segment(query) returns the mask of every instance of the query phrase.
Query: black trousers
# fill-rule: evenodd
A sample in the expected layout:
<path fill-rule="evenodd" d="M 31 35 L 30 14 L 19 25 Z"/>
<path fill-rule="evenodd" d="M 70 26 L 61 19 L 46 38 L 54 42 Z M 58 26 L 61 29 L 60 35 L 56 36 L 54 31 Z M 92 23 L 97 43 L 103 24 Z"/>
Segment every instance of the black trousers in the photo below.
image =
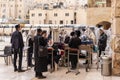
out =
<path fill-rule="evenodd" d="M 28 58 L 27 63 L 27 65 L 30 66 L 32 65 L 32 53 L 33 55 L 32 51 L 30 54 L 30 51 L 27 55 L 27 60 Z"/>
<path fill-rule="evenodd" d="M 15 69 L 21 70 L 22 68 L 22 61 L 23 53 L 22 49 L 15 49 L 14 52 L 14 64 L 13 62 L 14 66 L 14 70 Z M 17 66 L 16 62 L 17 64 L 17 59 L 19 55 L 19 59 L 18 66 Z"/>
<path fill-rule="evenodd" d="M 72 68 L 76 68 L 77 66 L 78 58 L 77 60 L 77 55 L 70 55 L 70 60 Z"/>
<path fill-rule="evenodd" d="M 106 50 L 102 50 L 101 50 L 100 48 L 99 53 L 99 58 L 101 55 L 103 53 L 101 52 Z M 105 54 L 104 53 L 104 55 L 105 55 Z"/>

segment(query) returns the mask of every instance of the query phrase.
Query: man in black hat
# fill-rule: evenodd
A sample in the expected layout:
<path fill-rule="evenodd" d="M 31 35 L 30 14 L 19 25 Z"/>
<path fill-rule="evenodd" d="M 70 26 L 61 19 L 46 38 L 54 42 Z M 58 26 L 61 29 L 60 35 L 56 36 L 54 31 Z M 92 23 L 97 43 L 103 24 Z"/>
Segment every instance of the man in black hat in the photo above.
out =
<path fill-rule="evenodd" d="M 81 45 L 81 39 L 79 38 L 81 34 L 80 31 L 77 30 L 77 31 L 75 31 L 75 37 L 71 38 L 70 42 L 69 42 L 69 47 L 74 49 L 79 49 L 79 47 Z M 71 66 L 73 67 L 71 69 L 73 70 L 77 68 L 77 62 L 78 62 L 77 55 L 70 55 Z M 76 51 L 73 51 L 72 53 L 77 53 Z M 71 51 L 70 52 L 71 52 Z"/>
<path fill-rule="evenodd" d="M 37 79 L 43 79 L 47 77 L 45 76 L 43 76 L 43 72 L 46 72 L 47 70 L 47 56 L 38 55 L 41 54 L 43 53 L 40 53 L 39 48 L 39 46 L 43 46 L 43 48 L 46 44 L 47 46 L 47 41 L 45 41 L 42 35 L 42 33 L 46 32 L 45 33 L 47 32 L 45 31 L 42 32 L 42 29 L 37 29 L 37 34 L 34 38 L 34 49 L 35 63 L 35 69 L 34 67 L 35 73 L 35 77 L 39 78 Z"/>
<path fill-rule="evenodd" d="M 23 38 L 21 32 L 20 33 L 21 28 L 20 24 L 19 24 L 15 26 L 16 31 L 12 33 L 11 41 L 12 47 L 14 54 L 14 71 L 23 72 L 26 70 L 22 70 L 22 64 L 23 50 L 24 45 Z M 19 63 L 18 68 L 16 64 L 17 59 L 18 54 L 19 56 Z"/>

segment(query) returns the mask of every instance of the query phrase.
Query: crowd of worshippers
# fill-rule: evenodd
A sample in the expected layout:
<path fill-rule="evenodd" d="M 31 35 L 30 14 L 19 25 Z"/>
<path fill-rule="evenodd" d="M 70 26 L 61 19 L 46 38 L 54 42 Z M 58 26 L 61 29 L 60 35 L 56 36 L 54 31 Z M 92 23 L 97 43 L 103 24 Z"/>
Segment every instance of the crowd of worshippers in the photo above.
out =
<path fill-rule="evenodd" d="M 27 64 L 29 67 L 33 67 L 34 66 L 35 73 L 35 77 L 39 78 L 40 79 L 47 78 L 41 73 L 44 72 L 48 71 L 47 67 L 49 63 L 52 67 L 51 57 L 52 56 L 47 53 L 49 52 L 47 48 L 50 46 L 54 49 L 53 52 L 53 58 L 54 62 L 58 64 L 60 59 L 62 55 L 62 53 L 60 53 L 60 49 L 64 50 L 64 44 L 69 44 L 67 45 L 71 48 L 75 48 L 78 49 L 81 44 L 86 44 L 85 42 L 89 40 L 90 43 L 93 43 L 92 39 L 87 36 L 84 32 L 86 31 L 86 29 L 82 29 L 82 33 L 80 30 L 76 30 L 71 32 L 70 35 L 66 35 L 63 39 L 61 32 L 59 38 L 60 38 L 60 42 L 58 42 L 52 43 L 52 28 L 48 34 L 46 30 L 38 29 L 37 28 L 37 33 L 35 36 L 35 32 L 36 31 L 32 30 L 29 32 L 28 41 L 28 45 L 29 47 L 27 53 Z M 19 24 L 15 26 L 16 30 L 16 31 L 12 33 L 11 40 L 12 48 L 14 55 L 14 69 L 15 73 L 16 71 L 20 72 L 24 72 L 25 70 L 22 69 L 22 63 L 23 53 L 24 43 L 23 38 L 21 32 L 21 27 Z M 100 33 L 101 33 L 98 45 L 100 47 L 99 50 L 100 54 L 102 53 L 100 52 L 105 50 L 107 37 L 103 30 L 101 29 L 100 28 Z M 70 55 L 71 69 L 76 69 L 77 63 L 77 56 L 75 55 Z M 35 63 L 33 65 L 32 59 L 34 53 L 34 59 Z M 18 64 L 17 66 L 16 62 L 17 64 L 17 57 L 19 57 Z M 55 68 L 55 64 L 53 67 Z M 63 29 L 62 31 L 64 31 Z"/>

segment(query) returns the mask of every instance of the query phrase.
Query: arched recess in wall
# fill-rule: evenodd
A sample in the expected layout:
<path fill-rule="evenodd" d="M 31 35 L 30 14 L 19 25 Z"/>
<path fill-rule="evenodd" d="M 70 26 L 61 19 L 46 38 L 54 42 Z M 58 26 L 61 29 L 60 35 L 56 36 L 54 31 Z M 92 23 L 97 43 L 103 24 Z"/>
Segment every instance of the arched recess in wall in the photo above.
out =
<path fill-rule="evenodd" d="M 98 27 L 103 26 L 104 29 L 107 30 L 111 27 L 111 23 L 107 21 L 102 21 L 97 24 L 95 25 Z"/>

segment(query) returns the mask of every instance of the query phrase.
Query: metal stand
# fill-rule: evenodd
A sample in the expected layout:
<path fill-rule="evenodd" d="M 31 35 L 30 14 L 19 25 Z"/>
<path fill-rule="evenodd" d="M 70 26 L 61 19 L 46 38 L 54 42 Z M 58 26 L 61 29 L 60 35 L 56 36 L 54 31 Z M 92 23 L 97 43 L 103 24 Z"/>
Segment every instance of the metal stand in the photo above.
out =
<path fill-rule="evenodd" d="M 52 64 L 50 72 L 52 73 L 54 70 L 54 63 L 53 52 L 53 48 L 52 47 L 48 47 L 49 52 L 47 53 L 51 55 L 51 64 L 52 62 L 51 66 Z"/>
<path fill-rule="evenodd" d="M 75 75 L 78 75 L 80 73 L 79 70 L 79 50 L 77 49 L 74 50 L 78 52 L 76 53 L 71 53 L 69 52 L 73 49 L 68 49 L 68 71 L 65 73 L 67 74 L 71 72 L 75 72 Z M 77 65 L 77 69 L 73 70 L 70 69 L 70 63 L 69 58 L 70 54 L 73 55 L 77 55 L 78 62 Z"/>
<path fill-rule="evenodd" d="M 63 54 L 64 62 L 64 66 L 67 67 L 68 66 L 67 62 L 68 64 L 67 60 L 68 62 L 67 58 L 68 60 L 68 52 L 69 48 L 68 44 L 65 44 L 64 47 L 64 56 Z"/>
<path fill-rule="evenodd" d="M 86 62 L 87 61 L 86 65 L 86 69 L 85 69 L 87 73 L 89 68 L 90 69 L 92 65 L 92 46 L 90 45 L 80 45 L 79 47 L 80 51 L 83 50 L 85 50 L 87 52 L 87 56 L 85 58 Z"/>

